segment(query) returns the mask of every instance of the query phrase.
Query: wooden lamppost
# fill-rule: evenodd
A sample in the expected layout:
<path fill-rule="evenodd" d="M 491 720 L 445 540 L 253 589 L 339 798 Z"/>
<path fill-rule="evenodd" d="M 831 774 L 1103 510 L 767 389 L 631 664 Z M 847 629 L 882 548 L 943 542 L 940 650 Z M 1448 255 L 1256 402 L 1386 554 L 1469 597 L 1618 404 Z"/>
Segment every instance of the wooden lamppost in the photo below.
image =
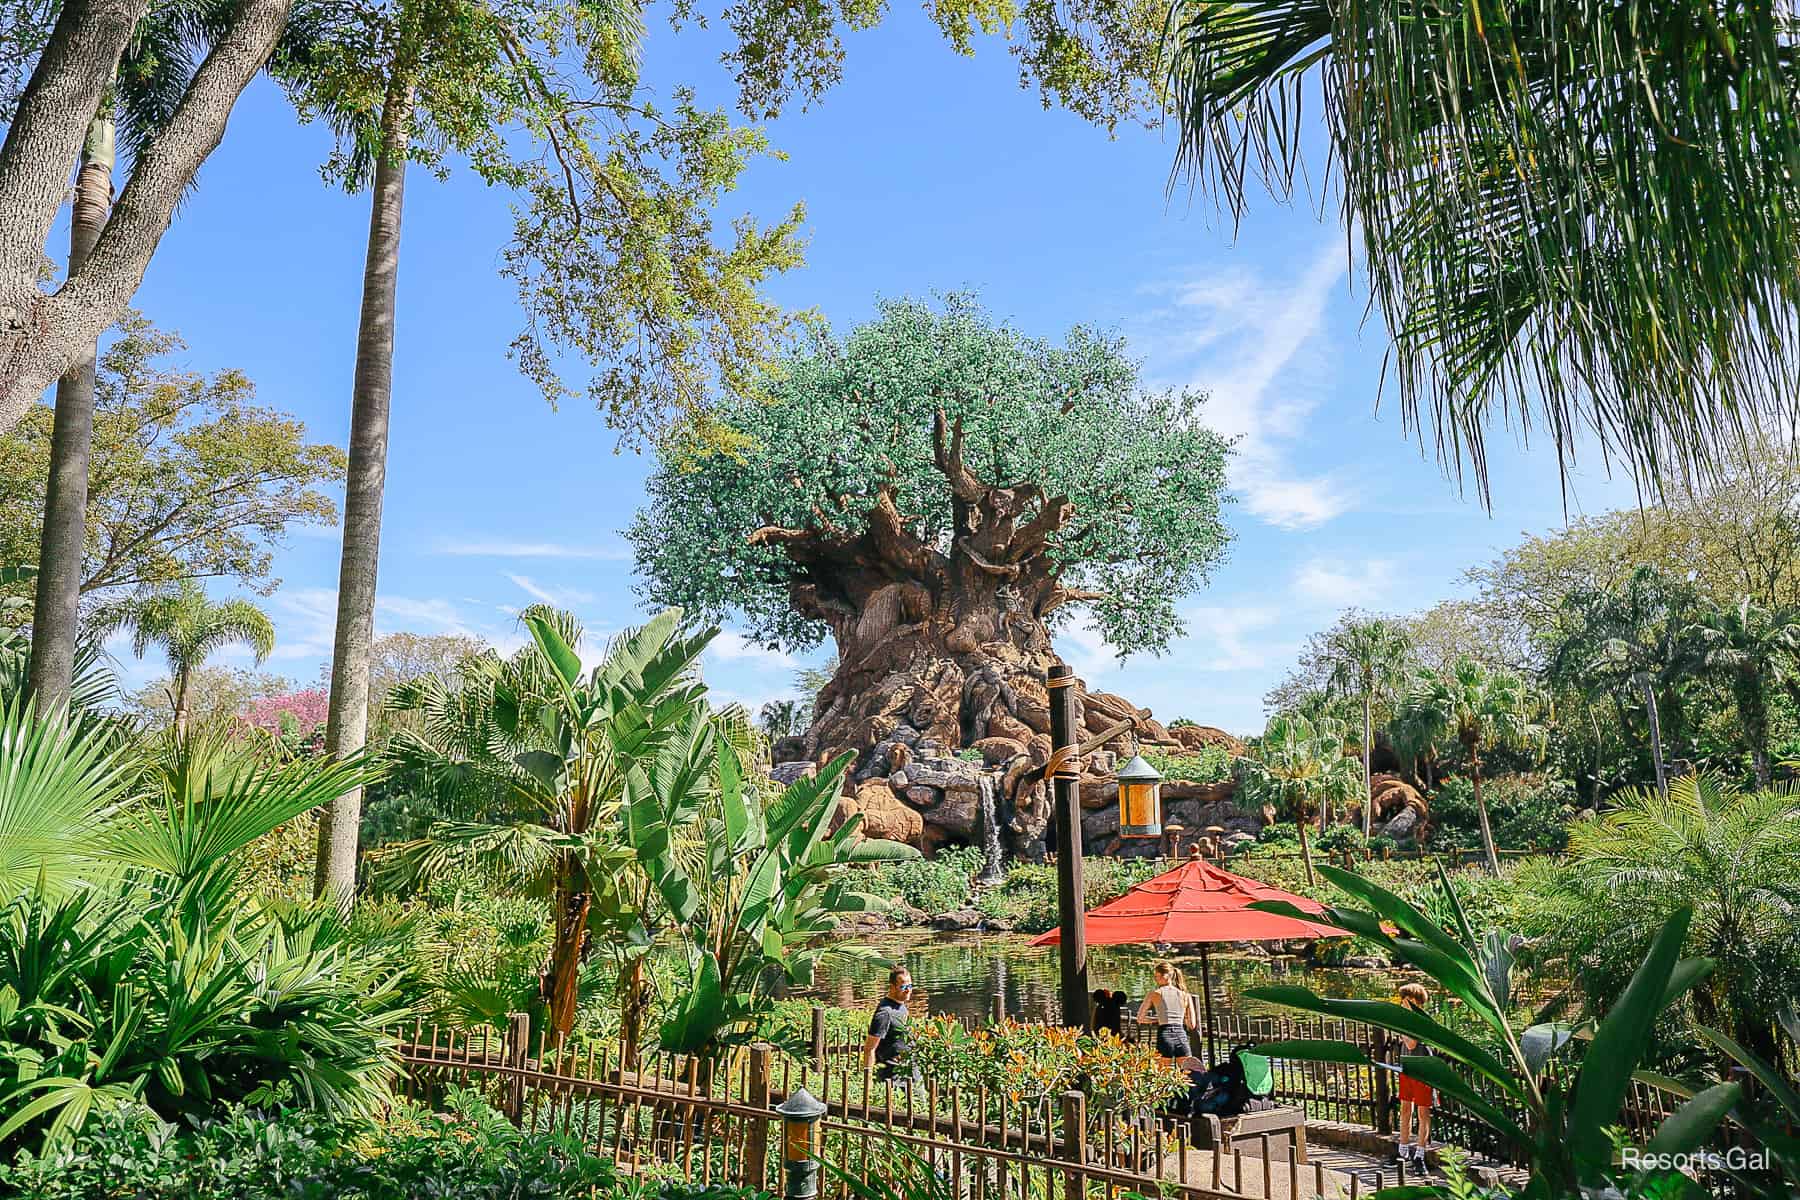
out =
<path fill-rule="evenodd" d="M 1071 667 L 1059 664 L 1049 669 L 1046 683 L 1049 691 L 1052 753 L 1045 772 L 1052 789 L 1057 842 L 1058 909 L 1060 933 L 1060 983 L 1063 1024 L 1068 1027 L 1086 1027 L 1090 994 L 1088 983 L 1085 923 L 1085 895 L 1079 778 L 1079 754 L 1075 714 L 1075 686 L 1078 682 Z"/>

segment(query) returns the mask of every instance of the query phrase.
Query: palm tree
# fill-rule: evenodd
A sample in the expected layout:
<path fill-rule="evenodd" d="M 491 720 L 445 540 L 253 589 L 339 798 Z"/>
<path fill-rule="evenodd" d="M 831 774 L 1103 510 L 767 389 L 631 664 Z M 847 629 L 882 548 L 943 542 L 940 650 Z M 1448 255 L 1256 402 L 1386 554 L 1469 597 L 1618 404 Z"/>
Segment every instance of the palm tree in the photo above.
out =
<path fill-rule="evenodd" d="M 1697 597 L 1693 588 L 1646 565 L 1637 567 L 1618 594 L 1597 589 L 1574 593 L 1564 598 L 1564 610 L 1572 625 L 1552 655 L 1547 677 L 1582 690 L 1595 686 L 1616 689 L 1628 685 L 1637 689 L 1645 707 L 1657 792 L 1668 794 L 1661 718 L 1656 691 L 1681 663 L 1682 643 Z"/>
<path fill-rule="evenodd" d="M 1353 695 L 1360 701 L 1362 713 L 1363 831 L 1366 838 L 1372 831 L 1373 813 L 1372 771 L 1371 766 L 1374 733 L 1373 716 L 1376 703 L 1391 698 L 1403 689 L 1410 675 L 1410 641 L 1403 627 L 1379 618 L 1348 621 L 1332 632 L 1325 646 L 1325 659 L 1332 667 L 1327 686 L 1335 693 Z"/>
<path fill-rule="evenodd" d="M 1334 0 L 1174 0 L 1167 30 L 1169 104 L 1182 123 L 1179 166 L 1240 218 L 1254 181 L 1284 198 L 1312 171 L 1316 129 L 1299 118 L 1322 89 L 1329 176 L 1339 188 L 1345 225 L 1359 235 L 1372 298 L 1393 335 L 1402 410 L 1410 426 L 1430 406 L 1441 457 L 1469 463 L 1486 495 L 1484 428 L 1498 411 L 1549 434 L 1565 467 L 1584 429 L 1652 481 L 1673 463 L 1705 465 L 1746 429 L 1792 427 L 1799 375 L 1800 225 L 1789 218 L 1800 204 L 1800 103 L 1792 52 L 1792 6 L 1704 1 L 1623 8 L 1610 0 L 1521 0 L 1505 5 L 1349 4 Z"/>
<path fill-rule="evenodd" d="M 1462 746 L 1469 764 L 1488 869 L 1497 875 L 1499 863 L 1482 788 L 1483 755 L 1500 747 L 1543 748 L 1548 732 L 1532 718 L 1537 701 L 1523 677 L 1467 658 L 1459 660 L 1447 674 L 1425 670 L 1406 699 L 1403 719 L 1433 743 L 1453 740 Z"/>
<path fill-rule="evenodd" d="M 1599 819 L 1573 824 L 1566 856 L 1531 868 L 1519 878 L 1529 933 L 1543 938 L 1543 949 L 1562 962 L 1594 1007 L 1602 1008 L 1621 992 L 1635 962 L 1663 922 L 1679 907 L 1694 911 L 1684 954 L 1713 959 L 1719 966 L 1693 994 L 1698 1021 L 1729 1030 L 1738 1041 L 1779 1062 L 1779 1018 L 1800 967 L 1800 943 L 1792 934 L 1800 925 L 1800 795 L 1790 788 L 1743 794 L 1714 776 L 1700 774 L 1673 780 L 1666 796 L 1645 788 L 1625 794 Z"/>
<path fill-rule="evenodd" d="M 175 731 L 184 732 L 188 717 L 188 690 L 192 674 L 216 651 L 230 645 L 249 645 L 259 666 L 274 649 L 275 631 L 267 615 L 253 603 L 237 598 L 214 604 L 197 583 L 187 579 L 170 589 L 139 596 L 96 610 L 92 625 L 96 640 L 123 629 L 133 635 L 133 653 L 141 659 L 153 644 L 164 649 L 171 674 L 170 695 Z"/>
<path fill-rule="evenodd" d="M 1800 609 L 1769 609 L 1745 597 L 1733 608 L 1712 607 L 1687 629 L 1684 663 L 1695 670 L 1721 678 L 1730 689 L 1751 754 L 1757 787 L 1766 789 L 1771 782 L 1767 688 L 1800 661 Z"/>
<path fill-rule="evenodd" d="M 550 1030 L 566 1035 L 574 1025 L 581 968 L 596 924 L 609 934 L 606 947 L 620 957 L 627 1038 L 634 1043 L 648 980 L 643 956 L 650 944 L 648 880 L 627 871 L 634 857 L 618 836 L 628 777 L 667 757 L 695 795 L 717 731 L 694 667 L 715 631 L 683 632 L 679 611 L 671 610 L 616 638 L 599 664 L 584 674 L 575 650 L 583 632 L 572 614 L 534 605 L 521 616 L 534 641 L 508 661 L 473 660 L 455 691 L 433 676 L 396 687 L 391 704 L 422 715 L 422 731 L 399 733 L 389 751 L 397 762 L 436 782 L 458 817 L 435 824 L 424 837 L 381 853 L 382 870 L 416 882 L 463 864 L 478 864 L 525 891 L 551 897 L 554 928 L 542 993 Z"/>
<path fill-rule="evenodd" d="M 1249 756 L 1241 761 L 1245 784 L 1241 801 L 1249 805 L 1264 805 L 1297 825 L 1308 881 L 1316 882 L 1310 851 L 1309 828 L 1334 803 L 1348 801 L 1361 785 L 1356 760 L 1345 755 L 1346 731 L 1341 723 L 1325 719 L 1315 722 L 1301 716 L 1279 715 L 1271 719 L 1262 737 L 1254 742 Z"/>

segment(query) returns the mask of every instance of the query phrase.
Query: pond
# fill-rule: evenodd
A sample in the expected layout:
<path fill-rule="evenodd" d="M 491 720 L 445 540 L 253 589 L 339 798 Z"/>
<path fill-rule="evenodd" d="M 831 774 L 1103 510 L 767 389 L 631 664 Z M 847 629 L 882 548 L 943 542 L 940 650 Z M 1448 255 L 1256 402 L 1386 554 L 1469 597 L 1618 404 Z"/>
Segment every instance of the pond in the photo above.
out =
<path fill-rule="evenodd" d="M 819 966 L 813 986 L 788 988 L 783 994 L 850 1008 L 871 1007 L 883 992 L 890 965 L 904 961 L 920 993 L 914 1007 L 978 1022 L 992 1014 L 994 994 L 1004 994 L 1007 1014 L 1023 1021 L 1052 1019 L 1058 1010 L 1059 950 L 1055 947 L 1031 947 L 1027 935 L 944 933 L 903 930 L 859 936 L 856 942 L 877 952 L 870 960 L 833 955 Z M 1315 967 L 1295 958 L 1214 952 L 1211 957 L 1216 1009 L 1222 1013 L 1262 1014 L 1282 1011 L 1244 998 L 1245 989 L 1272 983 L 1301 983 L 1323 996 L 1390 999 L 1401 978 L 1398 973 Z M 1200 958 L 1159 954 L 1149 947 L 1103 946 L 1089 948 L 1090 986 L 1124 990 L 1130 998 L 1130 1014 L 1151 985 L 1152 965 L 1165 956 L 1182 968 L 1193 991 L 1200 990 Z"/>

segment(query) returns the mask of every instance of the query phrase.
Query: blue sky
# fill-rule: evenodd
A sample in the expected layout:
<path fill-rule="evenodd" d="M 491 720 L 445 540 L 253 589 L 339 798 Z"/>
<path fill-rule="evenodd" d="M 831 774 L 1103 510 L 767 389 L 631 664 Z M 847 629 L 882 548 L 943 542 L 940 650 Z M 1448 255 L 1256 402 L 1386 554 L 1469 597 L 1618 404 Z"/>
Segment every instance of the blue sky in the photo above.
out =
<path fill-rule="evenodd" d="M 1016 67 L 997 39 L 980 43 L 975 59 L 956 57 L 920 12 L 901 5 L 878 30 L 851 36 L 843 82 L 809 112 L 789 114 L 768 128 L 788 160 L 759 162 L 720 212 L 777 217 L 797 198 L 808 204 L 809 264 L 774 285 L 782 303 L 817 308 L 840 330 L 869 316 L 875 298 L 974 289 L 993 312 L 1034 334 L 1054 336 L 1078 322 L 1122 330 L 1152 381 L 1210 391 L 1209 423 L 1238 437 L 1230 556 L 1206 590 L 1183 601 L 1190 632 L 1164 657 L 1118 661 L 1078 629 L 1059 648 L 1093 685 L 1121 692 L 1165 718 L 1182 715 L 1244 733 L 1262 728 L 1261 698 L 1306 638 L 1348 606 L 1407 612 L 1460 592 L 1460 572 L 1519 537 L 1563 522 L 1563 500 L 1552 455 L 1496 434 L 1491 516 L 1404 438 L 1392 402 L 1375 411 L 1386 340 L 1346 271 L 1344 230 L 1309 205 L 1261 200 L 1236 234 L 1205 202 L 1166 192 L 1173 147 L 1169 133 L 1127 127 L 1114 138 L 1018 88 Z M 459 171 L 445 184 L 416 169 L 408 179 L 378 631 L 468 632 L 505 646 L 517 644 L 516 610 L 537 598 L 572 607 L 601 635 L 641 617 L 620 532 L 640 501 L 648 462 L 621 452 L 595 412 L 573 405 L 553 412 L 504 357 L 518 316 L 496 266 L 509 229 L 508 198 Z M 316 170 L 330 148 L 323 129 L 297 126 L 276 89 L 261 81 L 250 90 L 153 264 L 136 303 L 155 321 L 184 335 L 191 370 L 244 369 L 265 403 L 298 414 L 317 439 L 345 442 L 367 202 L 323 187 Z M 268 602 L 280 643 L 269 669 L 309 682 L 329 656 L 338 548 L 335 530 L 293 536 L 277 558 L 282 587 Z M 796 661 L 727 633 L 708 656 L 707 677 L 724 696 L 753 703 L 790 692 Z M 712 104 L 732 99 L 711 35 L 656 32 L 648 48 L 649 77 L 661 88 L 688 81 Z M 1585 473 L 1575 479 L 1575 512 L 1630 504 L 1629 481 Z M 128 683 L 158 675 L 161 664 L 126 662 Z"/>

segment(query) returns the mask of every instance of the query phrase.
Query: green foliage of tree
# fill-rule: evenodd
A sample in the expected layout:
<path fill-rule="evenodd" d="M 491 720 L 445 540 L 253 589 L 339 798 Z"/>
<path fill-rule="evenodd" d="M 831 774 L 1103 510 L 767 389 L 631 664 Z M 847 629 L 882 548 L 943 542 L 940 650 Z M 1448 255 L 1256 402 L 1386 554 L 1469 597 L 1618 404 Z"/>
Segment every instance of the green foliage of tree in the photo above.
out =
<path fill-rule="evenodd" d="M 1275 818 L 1295 822 L 1308 878 L 1314 879 L 1309 830 L 1316 821 L 1322 829 L 1331 807 L 1348 803 L 1363 785 L 1357 761 L 1343 754 L 1349 737 L 1343 724 L 1326 719 L 1315 722 L 1299 716 L 1279 715 L 1271 719 L 1263 735 L 1251 744 L 1249 756 L 1239 760 L 1241 786 L 1236 800 L 1249 811 L 1268 808 Z"/>
<path fill-rule="evenodd" d="M 1566 467 L 1583 429 L 1653 486 L 1686 466 L 1713 463 L 1746 428 L 1791 426 L 1800 365 L 1793 336 L 1800 283 L 1787 266 L 1800 257 L 1800 179 L 1781 165 L 1800 152 L 1800 91 L 1790 50 L 1796 27 L 1791 9 L 1708 0 L 1621 12 L 1614 2 L 1515 3 L 1500 11 L 1452 4 L 1422 10 L 1310 0 L 1182 0 L 1170 14 L 1169 89 L 1182 129 L 1180 165 L 1238 215 L 1257 180 L 1284 198 L 1315 160 L 1314 125 L 1298 118 L 1322 88 L 1326 146 L 1346 225 L 1356 231 L 1373 298 L 1393 335 L 1402 410 L 1411 426 L 1429 406 L 1441 457 L 1471 468 L 1486 494 L 1486 430 L 1498 417 L 1548 438 Z"/>
<path fill-rule="evenodd" d="M 1709 608 L 1686 632 L 1683 665 L 1720 679 L 1730 691 L 1747 745 L 1757 786 L 1767 789 L 1771 780 L 1769 691 L 1778 679 L 1791 679 L 1800 674 L 1800 608 L 1769 609 L 1745 597 L 1733 606 Z"/>
<path fill-rule="evenodd" d="M 1371 761 L 1374 747 L 1375 714 L 1378 703 L 1392 703 L 1410 683 L 1410 645 L 1402 625 L 1379 618 L 1360 618 L 1353 615 L 1344 619 L 1325 641 L 1325 657 L 1332 670 L 1326 684 L 1333 693 L 1353 696 L 1360 705 L 1364 786 L 1362 821 L 1364 838 L 1371 832 L 1373 817 Z"/>
<path fill-rule="evenodd" d="M 134 315 L 127 318 L 99 359 L 93 453 L 88 487 L 87 546 L 80 572 L 83 593 L 202 577 L 229 577 L 266 594 L 280 582 L 271 577 L 272 553 L 292 528 L 335 524 L 338 509 L 325 489 L 342 480 L 346 461 L 340 448 L 308 442 L 305 427 L 293 417 L 256 404 L 254 385 L 236 370 L 205 375 L 168 368 L 162 361 L 185 348 L 179 338 Z M 40 403 L 0 441 L 0 561 L 36 562 L 48 470 L 53 411 Z M 28 587 L 0 580 L 0 591 L 29 596 Z"/>
<path fill-rule="evenodd" d="M 1144 394 L 1121 342 L 1077 327 L 1060 347 L 995 324 L 967 297 L 950 297 L 940 309 L 912 301 L 886 302 L 877 318 L 841 341 L 822 335 L 767 380 L 764 395 L 725 402 L 718 416 L 737 441 L 731 452 L 712 452 L 685 441 L 664 444 L 647 505 L 629 530 L 649 598 L 713 615 L 741 612 L 753 636 L 767 644 L 803 648 L 818 644 L 845 587 L 833 571 L 876 568 L 891 548 L 897 567 L 929 588 L 961 571 L 990 573 L 1037 619 L 1067 616 L 1066 606 L 1083 605 L 1108 643 L 1124 652 L 1160 649 L 1182 630 L 1176 601 L 1204 581 L 1229 537 L 1220 516 L 1227 445 L 1200 424 L 1201 398 L 1187 393 Z M 976 529 L 980 496 L 1005 488 L 1010 511 Z"/>
<path fill-rule="evenodd" d="M 250 647 L 259 666 L 274 648 L 275 631 L 265 612 L 247 600 L 233 599 L 214 603 L 193 580 L 183 580 L 172 588 L 147 592 L 97 608 L 90 621 L 97 640 L 120 630 L 130 634 L 134 653 L 140 658 L 154 645 L 165 651 L 172 680 L 170 701 L 175 729 L 185 729 L 189 718 L 189 699 L 193 675 L 212 654 L 229 645 L 241 644 Z"/>
<path fill-rule="evenodd" d="M 1672 781 L 1665 797 L 1648 788 L 1624 794 L 1600 817 L 1571 825 L 1566 857 L 1528 864 L 1516 878 L 1522 892 L 1521 926 L 1545 961 L 1568 974 L 1591 1007 L 1602 1008 L 1620 991 L 1661 924 L 1677 909 L 1693 910 L 1684 952 L 1715 960 L 1719 969 L 1690 994 L 1693 1020 L 1726 1030 L 1736 1041 L 1773 1060 L 1782 1060 L 1779 1020 L 1787 1003 L 1800 989 L 1800 794 L 1792 788 L 1742 793 L 1713 775 L 1689 775 Z"/>
<path fill-rule="evenodd" d="M 239 715 L 254 701 L 288 694 L 294 690 L 293 681 L 281 676 L 244 668 L 200 666 L 189 672 L 186 699 L 188 719 L 196 725 L 211 725 Z M 153 729 L 173 726 L 175 712 L 172 700 L 177 686 L 172 678 L 164 677 L 152 681 L 125 699 L 126 711 L 145 719 Z"/>
<path fill-rule="evenodd" d="M 1469 766 L 1485 855 L 1490 871 L 1498 874 L 1499 864 L 1490 818 L 1482 792 L 1483 757 L 1498 748 L 1517 747 L 1541 751 L 1548 739 L 1547 729 L 1537 721 L 1538 699 L 1523 677 L 1502 669 L 1490 669 L 1472 660 L 1461 660 L 1450 673 L 1422 672 L 1408 695 L 1397 723 L 1415 744 L 1454 742 L 1462 748 Z"/>

